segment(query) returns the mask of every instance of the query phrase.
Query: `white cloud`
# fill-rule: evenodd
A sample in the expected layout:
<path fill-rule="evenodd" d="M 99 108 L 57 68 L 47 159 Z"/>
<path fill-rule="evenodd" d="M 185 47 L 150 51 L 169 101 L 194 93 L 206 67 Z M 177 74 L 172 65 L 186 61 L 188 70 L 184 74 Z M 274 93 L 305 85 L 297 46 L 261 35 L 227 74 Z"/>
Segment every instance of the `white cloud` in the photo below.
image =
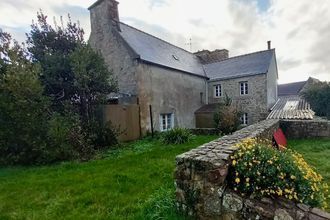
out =
<path fill-rule="evenodd" d="M 269 9 L 265 11 L 258 10 L 257 1 L 226 0 L 119 0 L 120 17 L 122 21 L 169 41 L 188 50 L 188 40 L 192 38 L 193 50 L 225 48 L 230 49 L 230 56 L 266 49 L 266 40 L 272 40 L 272 44 L 276 49 L 279 72 L 280 82 L 288 82 L 304 80 L 311 76 L 324 80 L 330 80 L 330 46 L 327 45 L 330 38 L 330 0 L 320 0 L 316 3 L 309 0 L 272 0 Z M 14 1 L 8 0 L 1 0 L 0 5 L 0 27 L 6 30 L 15 32 L 15 36 L 22 40 L 25 34 L 18 34 L 18 30 L 26 31 L 40 8 L 51 17 L 71 13 L 73 20 L 79 19 L 82 26 L 88 34 L 90 29 L 88 12 L 86 8 L 94 2 L 94 0 L 60 0 L 54 1 L 32 0 L 27 1 L 21 0 Z"/>

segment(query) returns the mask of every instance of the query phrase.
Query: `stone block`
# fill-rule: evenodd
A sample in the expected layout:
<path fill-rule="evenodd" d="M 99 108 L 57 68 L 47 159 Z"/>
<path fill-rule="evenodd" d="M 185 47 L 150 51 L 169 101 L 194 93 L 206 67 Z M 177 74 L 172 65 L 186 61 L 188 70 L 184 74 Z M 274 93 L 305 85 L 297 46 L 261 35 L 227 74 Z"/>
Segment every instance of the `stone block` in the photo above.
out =
<path fill-rule="evenodd" d="M 330 219 L 330 213 L 328 213 L 317 208 L 313 208 L 310 212 L 313 214 L 314 214 L 325 219 Z"/>
<path fill-rule="evenodd" d="M 293 219 L 286 210 L 282 209 L 277 209 L 275 212 L 274 220 L 293 220 Z"/>
<path fill-rule="evenodd" d="M 243 206 L 243 199 L 239 196 L 233 193 L 229 192 L 230 193 L 225 193 L 224 197 L 223 195 L 223 200 L 222 204 L 224 209 L 231 212 L 238 212 L 242 210 Z"/>

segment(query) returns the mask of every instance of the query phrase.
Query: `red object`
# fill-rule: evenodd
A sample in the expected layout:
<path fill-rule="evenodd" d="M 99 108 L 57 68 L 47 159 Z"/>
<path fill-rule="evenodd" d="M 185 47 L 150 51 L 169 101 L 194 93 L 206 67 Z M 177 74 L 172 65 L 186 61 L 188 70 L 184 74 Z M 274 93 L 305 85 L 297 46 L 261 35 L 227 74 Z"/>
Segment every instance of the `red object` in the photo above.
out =
<path fill-rule="evenodd" d="M 277 129 L 279 130 L 276 130 L 273 136 L 276 144 L 279 147 L 286 147 L 287 145 L 287 141 L 285 136 L 281 128 Z"/>

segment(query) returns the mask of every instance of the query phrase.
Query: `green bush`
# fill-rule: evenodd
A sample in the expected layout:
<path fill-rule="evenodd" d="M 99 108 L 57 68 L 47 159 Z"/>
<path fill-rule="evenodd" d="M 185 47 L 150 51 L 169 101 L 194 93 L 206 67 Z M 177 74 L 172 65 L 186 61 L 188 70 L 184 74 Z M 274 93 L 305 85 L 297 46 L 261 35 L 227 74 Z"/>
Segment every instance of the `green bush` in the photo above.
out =
<path fill-rule="evenodd" d="M 191 139 L 192 135 L 190 131 L 188 129 L 182 128 L 175 128 L 168 131 L 162 133 L 161 137 L 161 141 L 165 144 L 182 144 L 187 142 Z"/>
<path fill-rule="evenodd" d="M 306 90 L 302 93 L 303 97 L 310 103 L 312 109 L 315 111 L 316 115 L 326 117 L 330 120 L 330 83 L 326 82 L 320 82 L 311 86 Z"/>
<path fill-rule="evenodd" d="M 283 197 L 293 201 L 307 204 L 316 207 L 327 208 L 325 192 L 327 191 L 327 184 L 322 182 L 322 177 L 311 167 L 306 163 L 300 154 L 290 150 L 279 151 L 269 145 L 259 143 L 254 139 L 248 139 L 238 144 L 239 148 L 232 157 L 232 164 L 229 175 L 231 187 L 235 190 L 243 194 L 251 195 L 252 194 L 258 197 L 262 196 Z"/>
<path fill-rule="evenodd" d="M 89 136 L 90 139 L 92 144 L 96 150 L 100 150 L 105 149 L 118 144 L 118 138 L 117 138 L 120 133 L 119 129 L 114 128 L 110 122 L 104 123 L 97 121 L 93 121 L 90 125 L 88 130 Z"/>
<path fill-rule="evenodd" d="M 232 105 L 232 100 L 227 96 L 229 95 L 225 94 L 225 99 L 223 103 L 219 103 L 218 109 L 214 115 L 214 119 L 215 127 L 221 135 L 222 134 L 229 134 L 237 130 L 239 127 L 241 123 L 240 118 L 241 114 L 236 106 Z"/>
<path fill-rule="evenodd" d="M 43 88 L 38 78 L 40 71 L 37 65 L 33 65 L 22 55 L 23 51 L 16 42 L 12 48 L 9 47 L 11 41 L 10 37 L 4 40 L 4 33 L 0 32 L 0 53 L 5 54 L 5 58 L 1 57 L 0 65 L 6 68 L 0 68 L 0 158 L 0 164 L 23 164 L 42 163 L 47 156 L 46 141 L 47 125 L 49 105 L 49 99 L 43 95 Z"/>

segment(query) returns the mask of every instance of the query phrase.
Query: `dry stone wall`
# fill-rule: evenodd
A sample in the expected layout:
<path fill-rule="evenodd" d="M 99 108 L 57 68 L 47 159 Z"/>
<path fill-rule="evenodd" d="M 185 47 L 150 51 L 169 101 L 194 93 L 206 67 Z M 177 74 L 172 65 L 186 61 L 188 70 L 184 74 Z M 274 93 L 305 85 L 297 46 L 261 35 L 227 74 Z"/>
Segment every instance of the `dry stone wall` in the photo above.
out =
<path fill-rule="evenodd" d="M 316 118 L 317 119 L 309 120 L 284 120 L 280 122 L 280 125 L 284 132 L 287 138 L 313 138 L 326 137 L 330 137 L 330 121 L 324 119 L 320 119 Z"/>
<path fill-rule="evenodd" d="M 222 212 L 222 200 L 226 187 L 226 177 L 227 177 L 230 160 L 230 155 L 232 155 L 236 149 L 235 144 L 246 138 L 256 138 L 271 139 L 273 133 L 279 126 L 279 120 L 267 120 L 244 128 L 228 136 L 225 136 L 219 139 L 203 145 L 186 153 L 177 156 L 176 161 L 176 169 L 175 173 L 177 206 L 179 210 L 188 214 L 197 216 L 201 218 L 208 217 L 221 216 Z"/>
<path fill-rule="evenodd" d="M 178 210 L 191 216 L 195 216 L 199 219 L 265 219 L 288 220 L 292 219 L 323 220 L 330 219 L 330 214 L 317 209 L 302 204 L 296 204 L 290 201 L 284 200 L 275 200 L 268 198 L 257 199 L 251 198 L 243 198 L 232 191 L 227 187 L 226 180 L 230 163 L 230 156 L 234 153 L 236 149 L 235 145 L 245 138 L 258 138 L 272 140 L 273 132 L 281 126 L 279 120 L 266 120 L 256 124 L 246 127 L 228 136 L 223 137 L 180 155 L 176 157 L 176 164 L 175 177 L 177 206 Z"/>

